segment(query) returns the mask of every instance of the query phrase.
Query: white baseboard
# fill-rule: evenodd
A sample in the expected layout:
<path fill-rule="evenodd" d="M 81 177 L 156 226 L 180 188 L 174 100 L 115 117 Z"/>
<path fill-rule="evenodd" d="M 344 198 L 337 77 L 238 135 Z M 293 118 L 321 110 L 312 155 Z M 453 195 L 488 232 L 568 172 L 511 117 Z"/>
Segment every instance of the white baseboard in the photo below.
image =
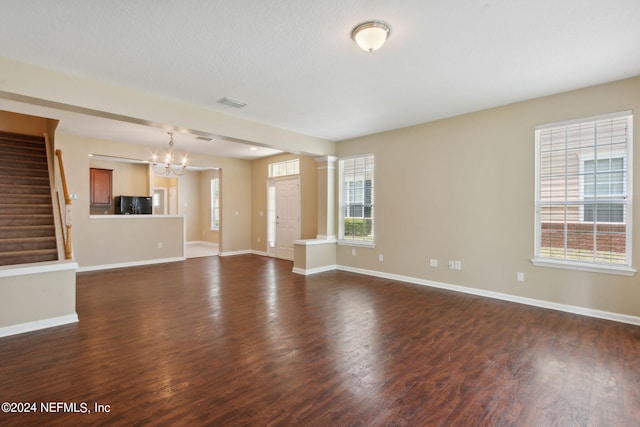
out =
<path fill-rule="evenodd" d="M 148 260 L 119 263 L 81 267 L 76 271 L 81 272 L 85 272 L 118 268 L 130 267 L 139 266 L 149 265 L 173 262 L 184 261 L 187 259 L 184 257 L 176 257 L 172 258 L 167 258 Z"/>
<path fill-rule="evenodd" d="M 251 253 L 257 255 L 267 257 L 268 255 L 268 253 L 263 251 L 260 251 L 252 250 Z"/>
<path fill-rule="evenodd" d="M 49 328 L 78 322 L 79 321 L 77 313 L 68 315 L 18 324 L 2 327 L 0 327 L 0 337 L 4 337 Z"/>
<path fill-rule="evenodd" d="M 312 269 L 303 269 L 295 267 L 292 270 L 293 273 L 304 275 L 310 275 L 314 274 L 319 273 L 336 270 L 338 266 L 334 265 L 328 265 L 330 266 L 325 266 Z"/>
<path fill-rule="evenodd" d="M 252 250 L 243 250 L 241 251 L 220 252 L 219 255 L 219 256 L 223 257 L 228 256 L 243 255 L 247 254 L 251 254 L 253 253 Z"/>
<path fill-rule="evenodd" d="M 218 243 L 214 243 L 205 241 L 188 241 L 187 240 L 186 245 L 202 245 L 214 247 L 218 247 L 219 245 Z"/>
<path fill-rule="evenodd" d="M 431 287 L 443 289 L 490 298 L 533 306 L 576 314 L 640 326 L 640 317 L 605 311 L 557 303 L 496 292 L 456 285 L 382 272 L 339 265 L 335 268 L 344 271 L 400 281 Z"/>

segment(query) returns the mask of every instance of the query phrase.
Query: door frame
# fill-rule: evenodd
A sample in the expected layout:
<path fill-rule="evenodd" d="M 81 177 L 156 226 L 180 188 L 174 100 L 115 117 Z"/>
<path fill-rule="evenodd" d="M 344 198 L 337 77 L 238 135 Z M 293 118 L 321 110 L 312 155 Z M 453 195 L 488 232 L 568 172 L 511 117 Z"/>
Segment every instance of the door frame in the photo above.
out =
<path fill-rule="evenodd" d="M 281 177 L 268 178 L 267 187 L 267 256 L 277 258 L 277 229 L 276 225 L 277 207 L 277 188 L 276 183 L 282 181 L 293 180 L 297 181 L 298 187 L 298 211 L 299 215 L 298 228 L 298 239 L 301 235 L 301 218 L 302 214 L 301 195 L 301 179 L 300 175 L 289 175 Z"/>

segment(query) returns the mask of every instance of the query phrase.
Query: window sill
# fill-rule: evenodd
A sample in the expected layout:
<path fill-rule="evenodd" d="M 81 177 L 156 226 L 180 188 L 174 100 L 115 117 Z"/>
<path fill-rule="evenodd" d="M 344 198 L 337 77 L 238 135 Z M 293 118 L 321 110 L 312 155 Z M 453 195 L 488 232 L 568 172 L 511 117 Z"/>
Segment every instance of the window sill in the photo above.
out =
<path fill-rule="evenodd" d="M 338 240 L 338 245 L 343 246 L 350 246 L 365 247 L 374 248 L 375 246 L 375 242 L 358 241 L 344 240 Z"/>
<path fill-rule="evenodd" d="M 578 262 L 576 261 L 558 260 L 546 258 L 533 258 L 531 260 L 532 264 L 536 266 L 556 268 L 567 269 L 600 273 L 629 276 L 633 276 L 637 271 L 629 266 L 613 266 Z"/>

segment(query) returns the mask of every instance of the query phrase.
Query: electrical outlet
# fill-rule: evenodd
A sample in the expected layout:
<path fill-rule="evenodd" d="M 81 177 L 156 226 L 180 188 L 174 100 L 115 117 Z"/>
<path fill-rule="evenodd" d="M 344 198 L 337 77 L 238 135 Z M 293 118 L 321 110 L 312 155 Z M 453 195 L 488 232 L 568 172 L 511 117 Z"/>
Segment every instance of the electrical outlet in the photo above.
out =
<path fill-rule="evenodd" d="M 384 259 L 383 254 L 379 254 L 378 257 L 379 262 L 383 262 Z"/>
<path fill-rule="evenodd" d="M 157 248 L 160 249 L 164 248 L 163 247 L 163 242 L 158 242 L 157 244 Z"/>
<path fill-rule="evenodd" d="M 524 273 L 522 272 L 517 272 L 517 281 L 524 282 L 525 278 L 524 280 Z"/>
<path fill-rule="evenodd" d="M 352 248 L 351 253 L 354 257 L 356 254 L 356 249 L 354 248 Z"/>
<path fill-rule="evenodd" d="M 462 265 L 461 261 L 457 260 L 454 263 L 454 267 L 456 270 L 460 270 L 462 269 Z"/>
<path fill-rule="evenodd" d="M 438 266 L 438 260 L 436 259 L 430 259 L 430 267 L 437 268 Z"/>
<path fill-rule="evenodd" d="M 453 259 L 452 261 L 451 259 L 448 263 L 448 267 L 449 269 L 453 269 L 455 268 L 454 263 Z"/>

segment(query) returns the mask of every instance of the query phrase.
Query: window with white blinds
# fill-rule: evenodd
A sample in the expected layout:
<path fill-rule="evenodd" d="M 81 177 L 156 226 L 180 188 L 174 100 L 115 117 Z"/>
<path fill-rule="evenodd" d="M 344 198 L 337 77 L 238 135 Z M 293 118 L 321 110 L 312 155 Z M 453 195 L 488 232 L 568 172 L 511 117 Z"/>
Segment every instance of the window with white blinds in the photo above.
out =
<path fill-rule="evenodd" d="M 569 122 L 540 126 L 536 130 L 536 234 L 535 261 L 542 263 L 546 260 L 578 268 L 582 266 L 592 269 L 631 271 L 632 145 L 632 116 L 630 111 Z"/>
<path fill-rule="evenodd" d="M 220 225 L 220 182 L 219 178 L 214 178 L 216 179 L 211 179 L 210 184 L 210 228 L 213 230 L 218 230 Z"/>
<path fill-rule="evenodd" d="M 286 161 L 268 164 L 268 177 L 272 178 L 293 175 L 298 175 L 300 172 L 299 158 Z"/>
<path fill-rule="evenodd" d="M 369 155 L 347 158 L 339 160 L 339 193 L 340 207 L 339 230 L 339 239 L 344 242 L 374 245 L 374 155 Z"/>

